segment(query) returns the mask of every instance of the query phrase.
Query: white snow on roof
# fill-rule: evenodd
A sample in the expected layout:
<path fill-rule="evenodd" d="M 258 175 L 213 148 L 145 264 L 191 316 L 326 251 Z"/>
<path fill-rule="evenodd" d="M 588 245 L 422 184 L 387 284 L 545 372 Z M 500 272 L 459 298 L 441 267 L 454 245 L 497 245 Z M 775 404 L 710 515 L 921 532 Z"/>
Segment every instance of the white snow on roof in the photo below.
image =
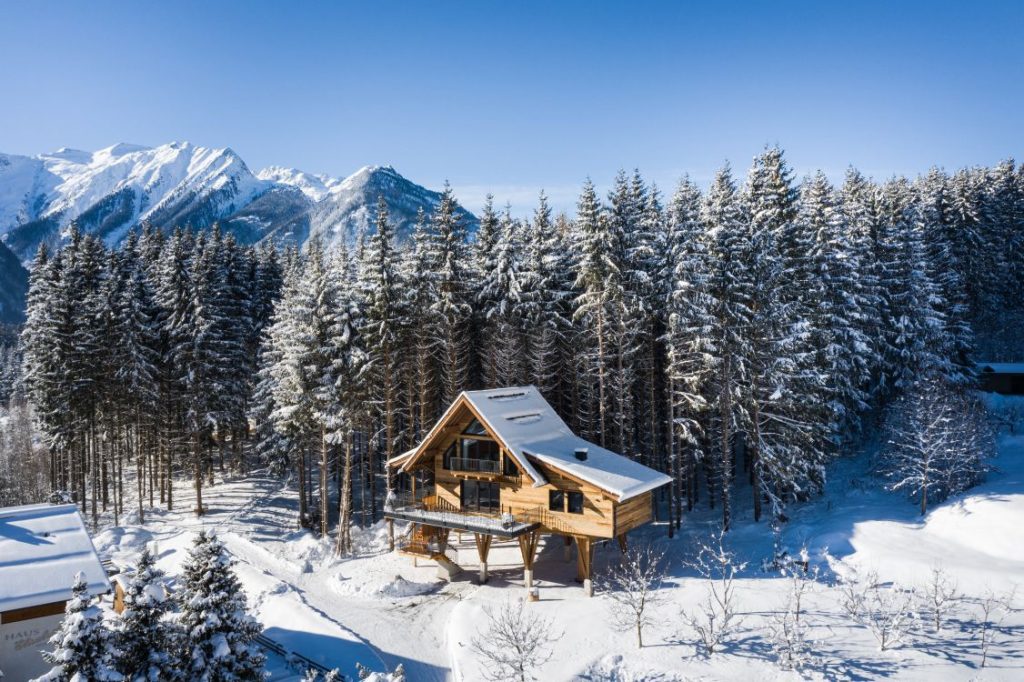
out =
<path fill-rule="evenodd" d="M 1000 374 L 1024 374 L 1024 363 L 1006 363 L 998 362 L 996 363 L 979 363 L 978 366 L 982 372 L 987 371 Z"/>
<path fill-rule="evenodd" d="M 80 571 L 84 574 L 91 595 L 109 592 L 110 584 L 75 504 L 57 505 L 39 504 L 0 509 L 0 611 L 4 611 L 67 600 L 71 597 L 71 586 L 75 575 Z"/>
<path fill-rule="evenodd" d="M 618 497 L 620 502 L 671 482 L 670 477 L 621 455 L 589 442 L 574 434 L 534 386 L 519 387 L 465 392 L 465 396 L 483 420 L 488 430 L 508 448 L 538 486 L 546 484 L 546 480 L 529 461 L 530 456 L 554 468 L 592 484 Z M 577 460 L 575 454 L 576 449 L 587 449 L 586 461 Z"/>

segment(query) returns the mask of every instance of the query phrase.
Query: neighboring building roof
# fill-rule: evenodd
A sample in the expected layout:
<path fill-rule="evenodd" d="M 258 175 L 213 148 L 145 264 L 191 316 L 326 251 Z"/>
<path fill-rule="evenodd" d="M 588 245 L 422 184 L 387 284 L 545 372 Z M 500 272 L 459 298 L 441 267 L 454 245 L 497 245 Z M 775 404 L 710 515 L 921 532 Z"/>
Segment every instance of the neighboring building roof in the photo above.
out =
<path fill-rule="evenodd" d="M 84 574 L 91 595 L 109 592 L 110 584 L 77 508 L 74 504 L 57 505 L 39 504 L 0 509 L 0 611 L 5 611 L 66 600 L 70 598 L 73 579 L 79 571 Z"/>
<path fill-rule="evenodd" d="M 1024 374 L 1024 363 L 1014 363 L 998 362 L 996 363 L 978 363 L 979 370 L 983 372 L 989 372 L 999 374 Z"/>
<path fill-rule="evenodd" d="M 460 397 L 468 401 L 490 433 L 505 446 L 538 487 L 548 482 L 531 462 L 530 458 L 591 484 L 617 497 L 620 502 L 669 483 L 672 478 L 575 435 L 534 386 L 517 387 L 464 392 Z M 457 399 L 448 409 L 423 442 L 429 441 L 436 430 L 446 422 L 452 411 L 461 402 Z M 577 449 L 587 449 L 587 458 L 582 461 L 575 457 Z"/>

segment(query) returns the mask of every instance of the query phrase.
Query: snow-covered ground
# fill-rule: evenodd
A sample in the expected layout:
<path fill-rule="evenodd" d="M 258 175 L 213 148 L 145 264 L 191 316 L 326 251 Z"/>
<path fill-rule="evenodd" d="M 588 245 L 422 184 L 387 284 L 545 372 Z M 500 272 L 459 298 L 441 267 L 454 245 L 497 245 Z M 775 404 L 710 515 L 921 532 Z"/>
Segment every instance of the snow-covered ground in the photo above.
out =
<path fill-rule="evenodd" d="M 253 610 L 270 637 L 292 650 L 354 677 L 356 661 L 377 671 L 403 664 L 410 681 L 484 679 L 470 643 L 483 624 L 484 608 L 525 597 L 518 545 L 499 543 L 491 550 L 491 582 L 475 586 L 476 551 L 471 536 L 454 537 L 466 577 L 451 583 L 439 582 L 433 565 L 387 552 L 383 525 L 358 533 L 358 556 L 339 561 L 330 545 L 294 528 L 293 491 L 282 481 L 259 474 L 224 481 L 203 493 L 210 512 L 200 520 L 188 513 L 192 503 L 186 483 L 177 490 L 177 512 L 151 512 L 143 525 L 129 523 L 98 534 L 96 548 L 118 563 L 131 564 L 145 543 L 155 543 L 161 569 L 177 573 L 196 529 L 215 529 L 234 555 Z M 1024 587 L 993 648 L 987 668 L 978 668 L 979 654 L 970 621 L 978 619 L 976 605 L 967 603 L 940 636 L 923 629 L 903 648 L 880 652 L 871 634 L 842 615 L 838 589 L 827 584 L 838 574 L 876 569 L 882 580 L 920 587 L 933 567 L 943 567 L 969 597 L 981 597 L 987 589 L 1003 593 L 1024 579 L 1024 437 L 1003 436 L 996 467 L 987 482 L 963 496 L 935 507 L 923 520 L 905 498 L 878 491 L 862 458 L 842 461 L 833 468 L 827 497 L 796 508 L 782 533 L 782 544 L 793 552 L 805 545 L 825 577 L 808 599 L 806 619 L 820 664 L 808 676 L 820 679 L 983 680 L 1024 680 Z M 744 620 L 730 646 L 710 657 L 701 657 L 679 613 L 704 597 L 704 583 L 683 562 L 698 538 L 706 537 L 717 524 L 718 512 L 703 509 L 685 517 L 683 533 L 669 541 L 664 526 L 653 525 L 631 536 L 631 542 L 650 541 L 666 550 L 671 572 L 656 624 L 645 633 L 645 647 L 638 651 L 632 633 L 615 632 L 608 624 L 609 599 L 600 594 L 589 600 L 573 581 L 576 561 L 566 561 L 560 537 L 543 542 L 534 571 L 541 599 L 526 608 L 553 621 L 556 634 L 551 660 L 540 670 L 540 679 L 629 681 L 799 679 L 775 665 L 765 630 L 770 613 L 783 606 L 787 581 L 761 569 L 762 560 L 772 555 L 774 539 L 767 525 L 740 518 L 728 538 L 731 548 L 750 565 L 739 580 L 737 596 Z M 620 555 L 614 542 L 596 550 L 597 572 Z M 290 676 L 275 658 L 275 680 Z"/>

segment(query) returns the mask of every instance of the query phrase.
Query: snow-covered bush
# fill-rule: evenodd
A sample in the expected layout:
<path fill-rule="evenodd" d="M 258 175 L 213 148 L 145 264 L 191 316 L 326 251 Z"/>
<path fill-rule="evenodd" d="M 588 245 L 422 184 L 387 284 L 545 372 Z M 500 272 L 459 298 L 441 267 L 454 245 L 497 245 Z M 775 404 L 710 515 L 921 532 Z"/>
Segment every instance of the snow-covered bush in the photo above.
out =
<path fill-rule="evenodd" d="M 125 609 L 116 625 L 114 640 L 116 646 L 115 661 L 117 668 L 127 680 L 142 682 L 153 680 L 174 680 L 178 676 L 174 652 L 181 642 L 181 630 L 164 618 L 170 605 L 166 598 L 163 580 L 164 573 L 155 567 L 155 560 L 149 549 L 145 548 L 141 554 L 137 568 L 125 591 L 124 600 Z"/>
<path fill-rule="evenodd" d="M 726 549 L 724 543 L 724 531 L 720 531 L 711 543 L 700 543 L 689 564 L 706 580 L 706 595 L 695 611 L 682 613 L 683 619 L 696 634 L 701 650 L 708 655 L 715 653 L 728 639 L 740 622 L 736 614 L 735 585 L 736 575 L 746 567 L 746 563 L 738 563 L 734 553 Z"/>
<path fill-rule="evenodd" d="M 186 679 L 198 681 L 263 680 L 265 657 L 253 641 L 261 632 L 260 626 L 246 611 L 246 601 L 240 582 L 232 570 L 232 561 L 215 534 L 201 531 L 197 536 L 183 568 L 182 588 L 177 596 L 181 611 L 179 622 L 184 630 L 185 641 L 180 668 Z"/>
<path fill-rule="evenodd" d="M 404 667 L 400 664 L 391 672 L 375 672 L 358 663 L 356 663 L 359 679 L 365 682 L 406 682 Z M 341 678 L 329 678 L 325 676 L 325 682 L 340 682 Z M 331 674 L 338 671 L 332 670 Z"/>
<path fill-rule="evenodd" d="M 916 591 L 911 588 L 905 588 L 895 583 L 883 584 L 879 581 L 877 572 L 872 571 L 862 577 L 856 576 L 844 581 L 841 587 L 841 605 L 845 613 L 855 621 L 869 630 L 875 638 L 881 651 L 889 650 L 903 644 L 918 623 L 918 616 L 914 606 L 917 601 Z"/>
<path fill-rule="evenodd" d="M 610 610 L 613 625 L 621 631 L 636 630 L 638 647 L 643 648 L 643 628 L 654 621 L 653 611 L 661 600 L 660 590 L 666 574 L 664 553 L 648 545 L 629 548 L 619 563 L 609 567 L 607 573 L 599 578 L 599 586 L 604 590 L 611 601 Z"/>
<path fill-rule="evenodd" d="M 72 586 L 72 596 L 65 606 L 65 616 L 59 628 L 49 641 L 55 648 L 43 654 L 46 661 L 53 664 L 53 668 L 34 682 L 119 682 L 124 678 L 114 669 L 110 632 L 104 627 L 102 611 L 89 595 L 86 581 L 82 573 L 77 573 Z"/>
<path fill-rule="evenodd" d="M 959 607 L 963 597 L 957 590 L 957 582 L 949 577 L 941 567 L 934 567 L 931 572 L 928 580 L 920 594 L 921 601 L 920 610 L 929 614 L 934 633 L 939 633 L 944 623 Z"/>
<path fill-rule="evenodd" d="M 485 606 L 487 625 L 471 642 L 471 649 L 486 661 L 487 665 L 482 667 L 485 678 L 497 682 L 525 682 L 536 679 L 533 675 L 535 670 L 548 661 L 553 654 L 552 643 L 562 635 L 553 633 L 551 622 L 526 611 L 522 602 L 506 602 L 496 610 Z"/>

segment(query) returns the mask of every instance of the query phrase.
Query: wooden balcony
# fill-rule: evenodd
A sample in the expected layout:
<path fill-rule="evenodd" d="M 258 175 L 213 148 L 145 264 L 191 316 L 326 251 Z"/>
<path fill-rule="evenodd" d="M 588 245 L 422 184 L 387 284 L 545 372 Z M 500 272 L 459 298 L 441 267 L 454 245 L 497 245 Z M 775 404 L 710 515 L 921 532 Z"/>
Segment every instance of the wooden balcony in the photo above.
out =
<path fill-rule="evenodd" d="M 480 510 L 462 510 L 435 495 L 427 495 L 418 499 L 409 494 L 395 494 L 385 502 L 384 514 L 386 518 L 399 519 L 421 524 L 460 531 L 486 534 L 506 538 L 515 538 L 537 529 L 541 524 L 540 510 L 531 510 L 512 513 L 507 512 Z"/>

